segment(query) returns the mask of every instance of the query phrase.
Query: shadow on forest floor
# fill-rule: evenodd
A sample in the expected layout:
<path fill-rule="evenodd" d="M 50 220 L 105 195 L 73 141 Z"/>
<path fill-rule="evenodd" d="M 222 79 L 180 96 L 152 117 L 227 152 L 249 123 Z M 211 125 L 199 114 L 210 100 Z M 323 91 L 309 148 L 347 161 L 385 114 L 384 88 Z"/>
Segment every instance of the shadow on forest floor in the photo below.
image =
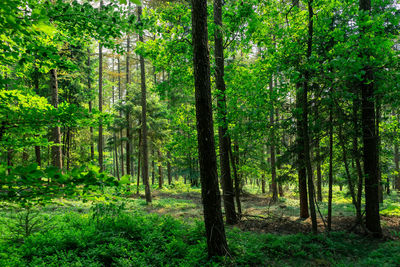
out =
<path fill-rule="evenodd" d="M 267 233 L 284 234 L 288 234 L 307 233 L 311 232 L 311 222 L 310 218 L 303 220 L 298 217 L 298 204 L 297 199 L 293 196 L 286 198 L 281 198 L 277 203 L 271 203 L 270 198 L 265 195 L 258 195 L 245 192 L 241 197 L 243 215 L 240 222 L 235 226 L 243 230 Z M 188 221 L 202 219 L 201 195 L 200 191 L 178 192 L 171 193 L 160 190 L 156 190 L 152 192 L 153 198 L 153 204 L 145 208 L 148 213 L 168 214 L 174 217 Z M 334 214 L 332 221 L 332 231 L 351 231 L 358 234 L 363 234 L 366 232 L 359 226 L 355 227 L 356 223 L 356 219 L 352 210 L 351 204 L 343 203 L 338 203 L 333 206 Z M 400 217 L 396 216 L 381 216 L 381 220 L 384 236 L 389 239 L 400 240 Z M 326 228 L 319 214 L 318 215 L 318 228 L 319 232 L 324 232 Z M 326 203 L 320 203 L 320 208 L 326 222 Z M 144 199 L 144 195 L 132 195 L 131 199 Z"/>

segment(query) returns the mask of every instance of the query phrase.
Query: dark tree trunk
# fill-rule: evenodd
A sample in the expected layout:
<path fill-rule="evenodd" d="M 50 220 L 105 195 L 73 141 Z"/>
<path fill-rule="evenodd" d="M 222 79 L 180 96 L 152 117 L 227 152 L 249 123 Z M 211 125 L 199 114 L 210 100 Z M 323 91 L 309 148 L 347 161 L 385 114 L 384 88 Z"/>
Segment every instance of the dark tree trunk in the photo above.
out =
<path fill-rule="evenodd" d="M 312 229 L 314 233 L 317 233 L 317 224 L 315 207 L 314 202 L 314 189 L 312 173 L 312 169 L 310 155 L 310 146 L 308 126 L 308 90 L 310 78 L 310 72 L 306 69 L 304 76 L 305 79 L 303 88 L 302 97 L 302 111 L 303 135 L 304 149 L 306 169 L 307 175 L 308 193 L 309 199 L 308 197 L 311 218 L 312 222 Z M 313 31 L 313 7 L 312 9 L 313 0 L 308 0 L 308 29 L 307 52 L 307 59 L 310 59 L 312 53 Z"/>
<path fill-rule="evenodd" d="M 238 219 L 240 219 L 242 212 L 241 208 L 240 195 L 240 180 L 238 176 L 236 162 L 235 158 L 232 152 L 232 146 L 230 138 L 229 139 L 229 154 L 230 160 L 234 174 L 235 186 L 235 196 L 237 208 Z"/>
<path fill-rule="evenodd" d="M 141 118 L 142 138 L 142 178 L 145 186 L 145 190 L 146 202 L 149 203 L 152 201 L 149 183 L 148 159 L 148 154 L 147 131 L 147 109 L 146 90 L 145 67 L 144 57 L 140 54 L 140 62 L 141 84 L 141 96 L 142 114 Z M 138 6 L 138 21 L 141 22 L 142 8 L 141 6 Z M 139 41 L 143 43 L 144 42 L 143 33 L 141 29 L 139 31 Z"/>
<path fill-rule="evenodd" d="M 52 165 L 60 169 L 62 169 L 62 156 L 61 139 L 61 135 L 60 128 L 61 127 L 57 126 L 53 128 L 52 133 L 52 140 L 55 144 L 56 145 L 52 146 L 51 151 Z M 57 70 L 53 68 L 50 72 L 51 103 L 57 110 L 58 106 L 58 91 Z"/>
<path fill-rule="evenodd" d="M 152 150 L 152 185 L 154 185 L 155 181 L 155 162 L 154 158 L 155 160 L 154 147 Z"/>
<path fill-rule="evenodd" d="M 356 96 L 354 101 L 353 102 L 353 124 L 354 128 L 353 143 L 353 156 L 355 160 L 358 179 L 357 192 L 357 200 L 356 202 L 358 206 L 356 208 L 356 213 L 357 219 L 361 224 L 362 222 L 362 215 L 361 206 L 362 202 L 363 180 L 363 176 L 362 169 L 360 161 L 360 156 L 358 144 L 359 130 L 359 123 L 358 125 L 359 118 L 358 114 L 360 104 L 359 97 L 359 96 L 356 92 Z"/>
<path fill-rule="evenodd" d="M 212 110 L 210 72 L 210 66 L 208 44 L 207 15 L 207 0 L 192 0 L 192 30 L 194 62 L 195 95 L 198 144 L 202 198 L 208 253 L 208 257 L 219 256 L 224 256 L 229 253 L 225 233 L 221 208 L 221 199 L 218 185 L 217 162 L 215 149 Z"/>
<path fill-rule="evenodd" d="M 378 162 L 377 153 L 378 153 L 375 123 L 374 78 L 372 69 L 365 65 L 360 86 L 362 97 L 362 101 L 361 105 L 362 109 L 362 120 L 363 154 L 365 181 L 365 199 L 366 221 L 366 227 L 374 236 L 378 237 L 382 236 L 382 231 L 380 223 L 379 206 L 379 190 L 378 167 Z M 360 11 L 366 13 L 371 13 L 371 0 L 360 0 Z M 361 26 L 361 32 L 365 33 L 369 31 L 369 26 Z M 362 18 L 364 22 L 370 19 L 368 15 Z M 368 56 L 368 51 L 362 51 L 362 54 L 367 54 L 364 56 Z"/>
<path fill-rule="evenodd" d="M 38 165 L 39 166 L 41 166 L 42 165 L 41 160 L 41 147 L 39 146 L 35 146 L 35 150 L 36 162 Z"/>
<path fill-rule="evenodd" d="M 328 185 L 328 210 L 327 225 L 328 231 L 331 231 L 332 211 L 332 201 L 333 189 L 332 191 L 333 183 L 333 112 L 332 108 L 334 107 L 330 106 L 329 119 L 329 164 Z"/>
<path fill-rule="evenodd" d="M 265 194 L 266 193 L 265 186 L 266 185 L 265 176 L 266 175 L 262 174 L 261 181 L 261 188 L 262 194 Z"/>
<path fill-rule="evenodd" d="M 376 128 L 375 126 L 376 131 L 377 145 L 377 155 L 378 177 L 378 189 L 379 199 L 379 203 L 383 203 L 383 193 L 382 178 L 380 164 L 381 143 L 381 140 L 379 130 L 380 121 L 381 113 L 381 104 L 380 97 L 376 95 L 376 118 L 375 123 L 376 121 Z"/>
<path fill-rule="evenodd" d="M 219 135 L 219 151 L 220 159 L 221 181 L 223 193 L 223 200 L 225 211 L 227 224 L 235 224 L 237 220 L 234 201 L 234 192 L 230 169 L 229 158 L 229 139 L 228 132 L 227 111 L 225 90 L 226 88 L 224 78 L 224 53 L 222 27 L 222 0 L 214 0 L 214 22 L 216 26 L 215 31 L 215 56 L 216 70 L 215 74 L 216 82 L 216 88 L 218 91 L 217 100 L 219 125 L 218 129 Z"/>
<path fill-rule="evenodd" d="M 317 199 L 320 203 L 323 199 L 322 194 L 322 179 L 321 164 L 320 145 L 320 141 L 318 136 L 316 139 L 315 151 L 316 149 L 316 155 L 317 173 Z"/>

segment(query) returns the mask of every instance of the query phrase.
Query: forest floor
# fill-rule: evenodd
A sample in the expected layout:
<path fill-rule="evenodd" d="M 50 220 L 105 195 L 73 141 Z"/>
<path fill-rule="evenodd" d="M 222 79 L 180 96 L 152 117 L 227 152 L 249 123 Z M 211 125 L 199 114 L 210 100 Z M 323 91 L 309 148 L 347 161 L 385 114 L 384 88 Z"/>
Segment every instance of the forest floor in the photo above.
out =
<path fill-rule="evenodd" d="M 239 223 L 234 226 L 246 231 L 254 231 L 266 233 L 283 234 L 311 233 L 311 218 L 303 219 L 299 218 L 299 209 L 298 194 L 288 191 L 285 197 L 281 197 L 277 203 L 271 203 L 270 193 L 262 194 L 257 187 L 251 186 L 246 186 L 241 197 L 242 212 L 243 214 Z M 153 200 L 153 205 L 147 206 L 144 201 L 145 196 L 133 194 L 129 195 L 131 202 L 132 208 L 143 205 L 145 210 L 150 213 L 156 213 L 162 215 L 170 215 L 178 219 L 186 221 L 202 219 L 201 193 L 200 189 L 187 187 L 181 184 L 181 189 L 175 190 L 172 188 L 157 189 L 152 192 Z M 352 232 L 358 234 L 364 234 L 365 230 L 357 223 L 354 206 L 346 192 L 337 190 L 334 196 L 333 203 L 332 231 L 343 231 Z M 381 221 L 384 237 L 390 240 L 400 240 L 400 194 L 394 192 L 389 196 L 385 196 L 384 202 L 381 206 Z M 323 201 L 318 204 L 319 211 L 317 215 L 318 226 L 319 232 L 326 232 L 327 206 L 327 202 Z"/>
<path fill-rule="evenodd" d="M 96 201 L 86 201 L 61 199 L 44 207 L 37 207 L 30 211 L 17 209 L 9 203 L 0 203 L 0 266 L 177 266 L 400 266 L 400 195 L 394 193 L 385 197 L 381 210 L 381 220 L 385 238 L 377 240 L 370 238 L 359 227 L 349 231 L 355 225 L 354 210 L 349 197 L 345 191 L 335 190 L 333 201 L 333 232 L 326 234 L 323 221 L 319 218 L 319 235 L 311 235 L 311 220 L 299 220 L 298 195 L 289 187 L 277 203 L 271 203 L 268 194 L 261 194 L 257 186 L 246 186 L 241 198 L 243 215 L 239 224 L 226 227 L 227 240 L 231 251 L 230 257 L 222 259 L 207 259 L 200 189 L 191 187 L 180 182 L 175 182 L 170 186 L 166 185 L 160 190 L 154 185 L 152 189 L 153 205 L 146 205 L 142 187 L 139 195 L 134 194 L 136 187 L 127 192 L 123 190 L 118 192 L 119 198 L 115 199 L 116 191 L 109 189 L 95 197 Z M 319 202 L 320 213 L 326 218 L 327 211 L 326 202 Z M 32 230 L 27 236 L 26 229 Z"/>

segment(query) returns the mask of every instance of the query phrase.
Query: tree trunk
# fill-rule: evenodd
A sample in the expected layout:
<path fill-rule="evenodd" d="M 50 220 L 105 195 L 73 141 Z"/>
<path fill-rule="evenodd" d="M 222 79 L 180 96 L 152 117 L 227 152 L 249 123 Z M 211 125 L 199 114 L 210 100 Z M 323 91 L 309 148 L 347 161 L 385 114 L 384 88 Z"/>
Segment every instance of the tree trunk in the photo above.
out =
<path fill-rule="evenodd" d="M 306 69 L 304 76 L 305 77 L 302 95 L 302 110 L 303 136 L 305 160 L 307 176 L 308 191 L 310 212 L 312 223 L 312 229 L 314 233 L 317 233 L 317 224 L 315 207 L 314 202 L 314 188 L 312 174 L 312 169 L 310 155 L 310 145 L 308 127 L 308 90 L 310 78 L 310 72 Z M 310 59 L 312 51 L 313 31 L 313 7 L 312 9 L 313 0 L 308 0 L 308 29 L 307 52 L 307 59 Z"/>
<path fill-rule="evenodd" d="M 399 165 L 400 159 L 399 146 L 396 141 L 394 145 L 394 159 L 396 175 L 395 176 L 395 187 L 397 191 L 400 191 L 400 163 Z"/>
<path fill-rule="evenodd" d="M 358 176 L 357 195 L 357 201 L 356 213 L 357 219 L 361 224 L 362 222 L 362 213 L 361 208 L 362 202 L 363 180 L 363 176 L 362 169 L 360 161 L 360 156 L 358 144 L 359 131 L 358 116 L 358 110 L 360 105 L 359 96 L 356 91 L 356 97 L 353 102 L 353 124 L 354 128 L 353 143 L 353 157 L 355 158 L 357 175 Z"/>
<path fill-rule="evenodd" d="M 159 172 L 158 187 L 160 189 L 162 189 L 163 185 L 163 181 L 162 164 L 162 155 L 160 149 L 158 149 L 158 168 Z"/>
<path fill-rule="evenodd" d="M 131 180 L 132 173 L 131 170 L 131 138 L 132 140 L 130 125 L 130 110 L 131 109 L 127 108 L 126 115 L 126 135 L 127 139 L 126 144 L 126 174 L 130 176 L 129 180 Z M 128 90 L 130 83 L 130 65 L 129 61 L 130 43 L 130 37 L 128 34 L 127 39 L 127 43 L 126 64 L 126 102 L 130 101 L 129 97 Z M 130 185 L 129 183 L 128 186 Z"/>
<path fill-rule="evenodd" d="M 155 181 L 155 162 L 154 158 L 155 160 L 154 148 L 152 148 L 152 185 L 154 185 Z"/>
<path fill-rule="evenodd" d="M 215 29 L 215 57 L 216 69 L 215 73 L 216 85 L 216 89 L 218 90 L 217 99 L 219 126 L 218 128 L 219 136 L 219 144 L 220 164 L 221 178 L 223 194 L 223 200 L 225 211 L 227 224 L 235 224 L 237 220 L 235 209 L 233 183 L 232 183 L 229 160 L 229 139 L 228 132 L 227 111 L 225 91 L 226 87 L 224 79 L 224 53 L 222 27 L 222 0 L 214 0 L 214 22 L 216 26 Z"/>
<path fill-rule="evenodd" d="M 41 160 L 41 147 L 39 146 L 35 146 L 35 150 L 36 162 L 38 165 L 39 166 L 41 166 L 42 165 Z"/>
<path fill-rule="evenodd" d="M 215 149 L 212 110 L 210 72 L 210 66 L 208 44 L 207 15 L 207 0 L 192 0 L 192 35 L 195 89 L 195 95 L 198 145 L 200 169 L 201 187 L 204 216 L 208 253 L 208 257 L 219 256 L 224 256 L 229 253 L 225 233 L 221 208 L 221 199 L 218 185 L 217 162 Z"/>
<path fill-rule="evenodd" d="M 240 195 L 240 180 L 237 171 L 236 161 L 234 156 L 232 152 L 232 146 L 230 138 L 229 139 L 229 154 L 230 160 L 234 174 L 235 188 L 235 196 L 237 209 L 238 219 L 240 219 L 242 212 L 241 208 Z"/>
<path fill-rule="evenodd" d="M 87 51 L 88 55 L 87 67 L 88 65 L 88 88 L 89 94 L 92 90 L 91 85 L 91 71 L 90 54 L 90 50 L 88 47 Z M 93 134 L 93 128 L 91 125 L 89 129 L 90 131 L 90 158 L 92 162 L 94 159 L 94 153 Z M 92 111 L 92 102 L 93 101 L 89 100 L 89 113 L 93 112 Z"/>
<path fill-rule="evenodd" d="M 62 156 L 61 139 L 61 135 L 60 128 L 61 127 L 57 126 L 53 128 L 52 133 L 52 140 L 55 145 L 51 146 L 51 151 L 52 165 L 60 169 L 62 169 Z M 50 69 L 50 81 L 51 101 L 53 106 L 57 109 L 58 107 L 58 90 L 57 71 L 56 69 L 52 69 L 51 71 Z"/>
<path fill-rule="evenodd" d="M 376 131 L 375 127 L 374 86 L 374 77 L 372 69 L 365 65 L 360 86 L 362 97 L 362 101 L 361 105 L 362 109 L 362 120 L 363 153 L 365 182 L 365 199 L 366 221 L 366 227 L 375 237 L 382 237 L 382 231 L 380 223 L 379 206 L 379 191 L 378 168 L 378 161 L 376 156 L 378 152 Z M 371 0 L 360 0 L 360 11 L 368 14 L 371 12 Z M 361 26 L 360 32 L 365 33 L 369 31 L 369 26 Z M 365 22 L 371 18 L 365 14 L 361 21 Z M 362 57 L 367 56 L 368 58 L 368 51 L 362 51 Z"/>
<path fill-rule="evenodd" d="M 141 96 L 142 114 L 141 119 L 142 137 L 142 177 L 145 187 L 145 194 L 147 203 L 151 203 L 152 200 L 151 195 L 149 184 L 148 161 L 148 154 L 147 131 L 147 109 L 146 90 L 145 67 L 144 57 L 140 54 L 140 62 L 141 84 Z M 138 21 L 141 22 L 142 8 L 141 6 L 138 6 Z M 143 43 L 144 41 L 142 28 L 139 31 L 139 41 Z"/>
<path fill-rule="evenodd" d="M 331 231 L 332 211 L 332 201 L 333 189 L 332 191 L 333 185 L 333 112 L 332 108 L 334 107 L 330 106 L 329 119 L 329 164 L 328 185 L 328 211 L 327 224 L 328 232 Z"/>
<path fill-rule="evenodd" d="M 265 186 L 266 184 L 265 179 L 265 175 L 263 172 L 261 179 L 261 188 L 262 194 L 265 194 L 266 193 Z"/>
<path fill-rule="evenodd" d="M 379 130 L 380 121 L 381 113 L 381 104 L 380 97 L 376 95 L 376 118 L 375 123 L 376 121 L 376 128 L 375 126 L 376 131 L 377 145 L 377 151 L 376 158 L 377 156 L 378 176 L 378 189 L 379 199 L 379 203 L 383 203 L 383 193 L 382 178 L 380 164 L 381 143 L 381 140 Z"/>
<path fill-rule="evenodd" d="M 274 125 L 275 121 L 274 116 L 275 112 L 274 107 L 273 84 L 272 76 L 269 84 L 270 90 L 270 102 L 271 106 L 270 117 L 270 121 L 271 141 L 270 152 L 271 174 L 271 181 L 272 197 L 271 201 L 273 202 L 277 202 L 278 200 L 278 190 L 276 178 L 276 167 L 275 146 L 275 127 Z"/>
<path fill-rule="evenodd" d="M 103 63 L 102 46 L 100 42 L 99 43 L 99 112 L 102 113 L 103 109 Z M 98 148 L 99 160 L 100 172 L 104 172 L 103 159 L 103 128 L 102 121 L 100 118 L 99 127 L 99 133 Z M 101 0 L 100 3 L 100 10 L 102 9 L 103 1 Z"/>
<path fill-rule="evenodd" d="M 171 185 L 172 181 L 171 166 L 171 161 L 170 163 L 171 159 L 170 153 L 168 150 L 167 155 L 167 171 L 168 181 L 168 185 Z"/>
<path fill-rule="evenodd" d="M 138 143 L 138 157 L 137 174 L 137 195 L 139 195 L 139 190 L 140 178 L 141 162 L 141 131 L 139 128 L 138 134 L 139 138 Z M 144 185 L 144 182 L 143 183 Z"/>

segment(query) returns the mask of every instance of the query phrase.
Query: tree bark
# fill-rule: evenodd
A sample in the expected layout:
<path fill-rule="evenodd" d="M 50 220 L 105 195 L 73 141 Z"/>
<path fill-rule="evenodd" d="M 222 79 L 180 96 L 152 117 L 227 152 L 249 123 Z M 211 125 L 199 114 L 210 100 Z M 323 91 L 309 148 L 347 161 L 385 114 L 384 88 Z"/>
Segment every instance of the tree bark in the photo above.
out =
<path fill-rule="evenodd" d="M 207 15 L 207 0 L 192 0 L 192 33 L 195 91 L 196 114 L 197 126 L 197 133 L 199 157 L 202 199 L 204 212 L 204 216 L 208 253 L 208 257 L 219 256 L 224 256 L 229 253 L 225 233 L 221 208 L 221 199 L 218 185 L 217 162 L 215 149 L 212 110 L 210 72 L 210 66 L 208 44 Z"/>
<path fill-rule="evenodd" d="M 329 164 L 328 185 L 328 211 L 327 224 L 328 232 L 331 231 L 332 212 L 332 208 L 333 182 L 333 112 L 332 108 L 334 107 L 330 106 L 329 119 Z"/>
<path fill-rule="evenodd" d="M 102 113 L 103 109 L 103 65 L 102 45 L 99 41 L 99 112 Z M 100 172 L 104 172 L 103 157 L 103 130 L 102 119 L 100 119 L 99 126 L 99 135 L 98 146 L 99 162 Z M 103 5 L 103 1 L 101 0 L 100 3 L 100 12 L 101 10 Z"/>
<path fill-rule="evenodd" d="M 232 152 L 232 147 L 231 140 L 229 137 L 229 154 L 230 160 L 234 174 L 235 188 L 235 197 L 237 209 L 238 218 L 240 221 L 241 213 L 242 215 L 240 196 L 240 180 L 237 171 L 236 161 L 234 156 Z"/>
<path fill-rule="evenodd" d="M 169 150 L 167 153 L 167 171 L 168 181 L 168 185 L 171 185 L 172 181 L 171 166 L 171 156 Z"/>
<path fill-rule="evenodd" d="M 277 202 L 278 200 L 278 190 L 276 178 L 276 166 L 275 145 L 275 121 L 274 117 L 275 113 L 274 106 L 273 85 L 273 84 L 272 76 L 269 84 L 270 90 L 270 101 L 271 107 L 270 116 L 270 120 L 271 142 L 270 150 L 271 170 L 271 181 L 272 197 L 271 201 L 273 202 Z"/>
<path fill-rule="evenodd" d="M 131 177 L 132 176 L 131 167 L 131 138 L 132 140 L 130 125 L 130 108 L 127 108 L 126 115 L 126 135 L 127 139 L 126 144 L 126 174 L 130 176 Z M 130 101 L 129 97 L 128 90 L 130 83 L 130 63 L 129 59 L 130 45 L 130 37 L 128 33 L 127 40 L 127 44 L 126 65 L 126 102 Z"/>
<path fill-rule="evenodd" d="M 224 79 L 224 53 L 222 27 L 222 0 L 214 0 L 214 22 L 216 26 L 215 29 L 215 57 L 216 69 L 215 74 L 217 94 L 218 117 L 219 145 L 221 180 L 223 195 L 223 199 L 227 224 L 235 224 L 237 220 L 234 201 L 234 192 L 230 169 L 229 158 L 229 140 L 227 116 L 226 95 L 225 93 L 226 87 Z"/>
<path fill-rule="evenodd" d="M 158 149 L 158 168 L 159 172 L 158 187 L 160 189 L 162 189 L 163 185 L 163 181 L 162 164 L 162 155 L 160 149 Z"/>
<path fill-rule="evenodd" d="M 366 227 L 375 237 L 382 237 L 382 231 L 380 223 L 379 206 L 379 191 L 378 168 L 378 160 L 377 155 L 378 151 L 377 144 L 377 139 L 375 125 L 374 77 L 372 69 L 366 65 L 363 70 L 362 78 L 360 86 L 362 97 L 362 114 L 361 118 L 362 124 L 363 150 L 364 169 L 365 179 L 365 199 L 366 221 Z M 370 19 L 368 15 L 371 11 L 371 0 L 360 0 L 359 5 L 360 11 L 364 14 L 362 20 L 364 22 Z M 369 26 L 362 25 L 361 30 L 362 34 L 369 31 Z M 362 51 L 362 54 L 367 54 L 364 56 L 368 56 L 368 51 Z"/>
<path fill-rule="evenodd" d="M 308 197 L 311 218 L 312 224 L 312 229 L 314 233 L 317 233 L 317 224 L 315 207 L 314 202 L 314 187 L 312 175 L 312 169 L 310 155 L 310 145 L 308 127 L 308 90 L 310 78 L 310 72 L 306 69 L 304 76 L 305 77 L 302 95 L 302 110 L 303 136 L 305 160 L 307 176 L 308 192 L 309 199 Z M 308 29 L 307 52 L 307 59 L 310 59 L 312 53 L 313 31 L 313 7 L 312 9 L 313 0 L 308 0 Z"/>
<path fill-rule="evenodd" d="M 51 151 L 52 165 L 60 169 L 62 169 L 62 156 L 61 139 L 61 135 L 60 128 L 61 127 L 57 126 L 53 128 L 52 133 L 52 140 L 55 145 L 51 146 Z M 51 102 L 55 109 L 59 108 L 58 107 L 58 90 L 57 71 L 56 69 L 52 69 L 51 71 L 50 69 L 50 80 Z"/>
<path fill-rule="evenodd" d="M 151 195 L 149 183 L 148 157 L 147 129 L 147 109 L 146 90 L 145 67 L 144 57 L 140 54 L 140 62 L 141 84 L 141 98 L 142 114 L 141 118 L 142 140 L 142 177 L 145 187 L 145 195 L 147 203 L 151 203 L 152 200 Z M 138 6 L 138 21 L 141 22 L 142 8 L 141 6 Z M 143 32 L 140 28 L 139 33 L 139 41 L 144 43 Z"/>

